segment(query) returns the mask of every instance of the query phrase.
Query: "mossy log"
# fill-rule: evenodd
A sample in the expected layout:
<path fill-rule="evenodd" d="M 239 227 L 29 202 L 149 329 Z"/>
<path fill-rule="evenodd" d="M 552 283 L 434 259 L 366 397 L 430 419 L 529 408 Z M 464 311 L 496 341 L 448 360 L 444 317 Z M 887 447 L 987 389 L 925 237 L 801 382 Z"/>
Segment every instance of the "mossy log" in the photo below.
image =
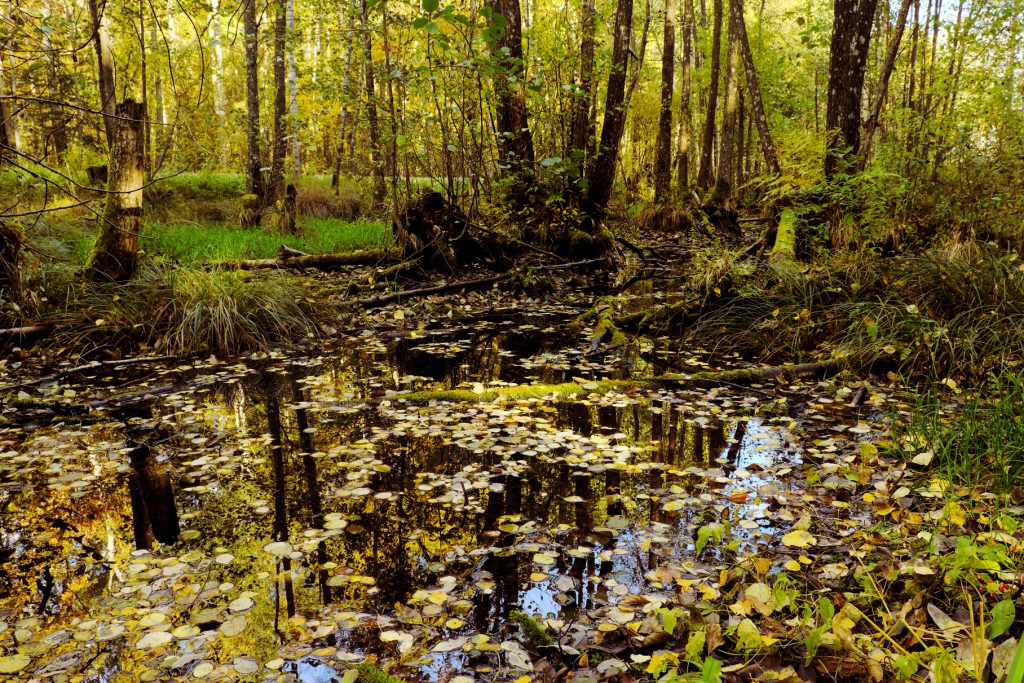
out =
<path fill-rule="evenodd" d="M 818 363 L 747 368 L 716 371 L 707 371 L 689 374 L 669 374 L 657 377 L 619 380 L 606 379 L 579 384 L 575 382 L 494 387 L 484 387 L 480 390 L 460 389 L 408 392 L 391 395 L 390 401 L 402 400 L 414 403 L 425 403 L 433 401 L 468 402 L 495 402 L 546 399 L 561 401 L 618 391 L 627 392 L 662 386 L 703 388 L 717 386 L 739 386 L 744 387 L 769 382 L 790 382 L 801 379 L 818 378 L 839 372 L 846 366 L 841 360 L 830 360 Z"/>
<path fill-rule="evenodd" d="M 98 281 L 125 282 L 135 273 L 143 207 L 146 105 L 130 99 L 117 104 L 113 139 L 110 152 L 110 173 L 105 207 L 101 217 L 98 238 L 86 264 L 85 271 L 91 279 Z"/>
<path fill-rule="evenodd" d="M 797 221 L 797 214 L 791 209 L 785 209 L 782 213 L 776 232 L 775 242 L 770 257 L 770 262 L 775 263 L 795 261 L 795 252 Z"/>
<path fill-rule="evenodd" d="M 368 249 L 348 252 L 265 259 L 238 259 L 214 261 L 207 264 L 209 267 L 246 270 L 271 269 L 306 269 L 333 270 L 342 267 L 360 265 L 378 265 L 391 264 L 402 261 L 401 251 L 396 249 Z"/>

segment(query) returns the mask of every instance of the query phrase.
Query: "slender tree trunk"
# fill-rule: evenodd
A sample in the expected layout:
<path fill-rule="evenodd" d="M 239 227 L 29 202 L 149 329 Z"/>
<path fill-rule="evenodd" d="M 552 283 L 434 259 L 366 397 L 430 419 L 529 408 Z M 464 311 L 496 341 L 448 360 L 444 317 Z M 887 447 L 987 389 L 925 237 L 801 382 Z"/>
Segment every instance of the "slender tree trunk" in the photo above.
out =
<path fill-rule="evenodd" d="M 594 135 L 594 124 L 592 106 L 594 91 L 595 34 L 596 12 L 595 0 L 582 0 L 581 23 L 580 69 L 578 86 L 574 94 L 572 118 L 568 155 L 575 155 L 574 159 L 581 171 L 587 168 L 588 160 L 586 156 L 591 145 L 590 141 Z"/>
<path fill-rule="evenodd" d="M 114 134 L 114 113 L 116 104 L 113 65 L 113 57 L 105 24 L 106 20 L 105 16 L 100 14 L 98 0 L 88 0 L 93 33 L 92 39 L 97 57 L 98 71 L 98 81 L 100 96 L 100 108 L 104 115 L 104 124 L 108 147 L 112 146 Z"/>
<path fill-rule="evenodd" d="M 226 118 L 226 102 L 224 86 L 223 57 L 223 51 L 221 39 L 220 10 L 220 0 L 211 0 L 210 33 L 210 43 L 213 54 L 213 63 L 211 71 L 211 78 L 214 90 L 214 107 L 219 125 L 223 131 L 227 125 Z M 221 136 L 221 140 L 219 153 L 221 166 L 227 168 L 228 160 L 228 136 Z"/>
<path fill-rule="evenodd" d="M 728 187 L 727 195 L 731 196 L 736 187 L 737 149 L 737 140 L 740 123 L 739 110 L 740 49 L 734 0 L 730 0 L 730 9 L 728 27 L 728 40 L 724 103 L 717 179 Z"/>
<path fill-rule="evenodd" d="M 871 32 L 877 0 L 835 0 L 834 19 L 829 68 L 829 87 L 826 111 L 826 145 L 825 168 L 826 177 L 830 178 L 850 168 L 850 162 L 858 154 L 860 146 L 860 110 Z"/>
<path fill-rule="evenodd" d="M 757 128 L 762 150 L 769 172 L 775 175 L 781 175 L 781 170 L 772 136 L 769 127 L 763 99 L 749 41 L 744 15 L 743 0 L 732 0 L 731 11 L 736 12 L 737 29 L 739 33 L 740 46 L 746 74 L 747 89 L 750 95 L 751 115 Z"/>
<path fill-rule="evenodd" d="M 714 145 L 720 70 L 721 39 L 723 12 L 723 0 L 714 0 L 713 7 L 714 16 L 713 27 L 710 82 L 707 96 L 708 100 L 703 135 L 700 162 L 697 179 L 697 185 L 702 189 L 708 189 L 712 183 L 712 156 Z"/>
<path fill-rule="evenodd" d="M 299 121 L 299 113 L 297 101 L 297 73 L 295 51 L 295 0 L 287 0 L 287 55 L 288 89 L 290 120 L 288 128 L 292 136 L 292 167 L 291 174 L 293 183 L 297 183 L 300 176 L 302 167 L 301 150 L 301 141 Z"/>
<path fill-rule="evenodd" d="M 374 179 L 373 188 L 373 198 L 376 205 L 384 205 L 386 190 L 384 168 L 381 150 L 379 125 L 375 87 L 372 53 L 372 39 L 369 26 L 369 10 L 367 0 L 361 0 L 361 20 L 363 36 L 364 70 L 364 84 L 370 143 L 369 156 Z"/>
<path fill-rule="evenodd" d="M 496 124 L 498 137 L 499 163 L 508 175 L 523 178 L 533 172 L 534 148 L 525 99 L 525 83 L 526 73 L 522 40 L 522 22 L 519 0 L 488 0 L 487 6 L 492 10 L 490 25 L 499 32 L 492 46 L 492 53 L 497 64 L 494 85 L 496 97 Z M 505 18 L 504 30 L 495 23 L 495 14 Z"/>
<path fill-rule="evenodd" d="M 630 44 L 633 9 L 633 0 L 618 0 L 614 23 L 614 33 L 612 63 L 607 83 L 604 118 L 598 150 L 588 178 L 588 190 L 583 212 L 592 219 L 595 226 L 605 215 L 613 186 L 617 156 L 627 114 L 624 104 L 625 90 Z"/>
<path fill-rule="evenodd" d="M 140 56 L 141 103 L 148 113 L 149 107 L 148 92 L 149 88 L 148 79 L 148 68 L 145 17 L 145 0 L 139 0 L 138 7 L 138 35 Z M 151 125 L 148 116 L 144 126 L 144 171 L 147 178 L 151 178 L 153 165 L 152 159 L 151 130 Z"/>
<path fill-rule="evenodd" d="M 16 100 L 8 100 L 0 97 L 0 166 L 3 166 L 12 155 L 9 150 L 16 150 L 15 121 L 14 110 L 16 106 Z M 6 49 L 0 49 L 0 95 L 15 95 L 13 89 L 9 84 L 5 73 Z"/>
<path fill-rule="evenodd" d="M 263 180 L 260 144 L 260 96 L 258 82 L 258 29 L 256 11 L 256 0 L 243 0 L 243 15 L 245 39 L 246 89 L 247 113 L 247 162 L 246 166 L 247 186 L 247 193 L 258 197 L 262 206 L 266 193 Z M 255 219 L 258 224 L 259 217 Z"/>
<path fill-rule="evenodd" d="M 285 175 L 287 120 L 286 73 L 286 43 L 287 21 L 286 0 L 274 0 L 275 14 L 274 35 L 273 71 L 275 84 L 273 118 L 273 138 L 270 177 L 270 196 L 274 201 L 283 200 L 285 191 Z"/>
<path fill-rule="evenodd" d="M 344 66 L 342 76 L 342 100 L 340 110 L 338 139 L 334 173 L 332 177 L 332 188 L 339 191 L 340 183 L 340 177 L 345 159 L 351 151 L 347 146 L 351 91 L 351 61 L 353 41 L 353 32 L 350 26 L 347 27 L 347 19 L 343 2 L 338 9 L 339 31 L 346 34 Z"/>
<path fill-rule="evenodd" d="M 690 102 L 691 96 L 691 76 L 693 61 L 693 38 L 696 29 L 693 4 L 693 0 L 681 0 L 683 18 L 682 22 L 683 50 L 681 72 L 680 131 L 677 158 L 677 174 L 679 191 L 683 192 L 689 188 L 690 166 L 690 153 L 693 134 Z"/>
<path fill-rule="evenodd" d="M 873 138 L 879 124 L 882 109 L 887 98 L 889 82 L 894 69 L 906 23 L 910 6 L 913 0 L 903 0 L 897 17 L 893 35 L 890 41 L 885 59 L 880 72 L 878 84 L 874 99 L 871 104 L 863 135 L 861 156 L 859 164 L 862 169 L 866 166 Z"/>
<path fill-rule="evenodd" d="M 108 192 L 97 239 L 85 269 L 93 280 L 122 282 L 130 279 L 135 272 L 142 215 L 145 147 L 144 126 L 146 115 L 145 105 L 127 99 L 116 106 L 113 143 L 110 151 Z"/>
<path fill-rule="evenodd" d="M 672 0 L 666 0 L 664 21 L 661 82 L 661 101 L 654 173 L 655 201 L 665 201 L 671 195 L 672 135 L 675 56 L 675 18 Z"/>

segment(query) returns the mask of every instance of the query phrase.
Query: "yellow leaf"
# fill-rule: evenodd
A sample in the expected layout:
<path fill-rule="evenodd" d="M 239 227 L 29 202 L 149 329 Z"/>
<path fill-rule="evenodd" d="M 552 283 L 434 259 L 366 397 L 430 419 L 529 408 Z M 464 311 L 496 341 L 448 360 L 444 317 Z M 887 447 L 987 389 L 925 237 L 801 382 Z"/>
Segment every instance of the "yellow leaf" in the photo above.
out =
<path fill-rule="evenodd" d="M 782 541 L 783 545 L 790 547 L 805 548 L 816 544 L 816 540 L 808 531 L 801 529 L 797 529 L 783 536 Z"/>
<path fill-rule="evenodd" d="M 790 571 L 800 571 L 801 567 L 800 563 L 794 560 L 789 560 L 784 563 L 784 568 Z"/>

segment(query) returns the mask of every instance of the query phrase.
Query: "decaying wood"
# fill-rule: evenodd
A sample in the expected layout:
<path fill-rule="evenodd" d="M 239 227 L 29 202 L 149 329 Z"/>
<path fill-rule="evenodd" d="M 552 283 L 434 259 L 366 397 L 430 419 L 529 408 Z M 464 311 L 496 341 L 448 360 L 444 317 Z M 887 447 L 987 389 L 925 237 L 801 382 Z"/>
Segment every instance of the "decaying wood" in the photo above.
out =
<path fill-rule="evenodd" d="M 389 304 L 403 299 L 450 293 L 458 291 L 465 291 L 493 284 L 503 280 L 509 279 L 518 274 L 519 270 L 512 270 L 505 273 L 473 279 L 465 280 L 427 287 L 405 290 L 384 295 L 349 301 L 348 305 L 366 308 L 374 308 Z M 603 259 L 589 259 L 568 263 L 537 266 L 538 271 L 547 271 L 569 269 L 587 266 L 603 261 Z"/>
<path fill-rule="evenodd" d="M 282 244 L 277 251 L 278 258 L 281 260 L 285 260 L 298 257 L 308 257 L 310 254 L 287 246 Z"/>
<path fill-rule="evenodd" d="M 36 325 L 0 329 L 0 342 L 10 339 L 26 339 L 46 334 L 52 330 L 52 325 L 46 324 L 38 324 Z"/>
<path fill-rule="evenodd" d="M 843 360 L 829 360 L 817 363 L 746 368 L 685 374 L 670 374 L 649 378 L 614 380 L 601 380 L 593 382 L 486 387 L 481 390 L 462 389 L 397 393 L 388 398 L 393 401 L 400 400 L 417 403 L 433 401 L 468 401 L 475 402 L 556 398 L 560 400 L 618 391 L 625 392 L 668 385 L 677 388 L 703 388 L 719 386 L 749 387 L 755 385 L 773 382 L 791 382 L 803 379 L 815 379 L 838 373 L 846 367 Z"/>
<path fill-rule="evenodd" d="M 313 255 L 292 255 L 274 259 L 243 259 L 215 261 L 208 264 L 209 267 L 246 270 L 273 269 L 308 269 L 331 270 L 347 266 L 390 264 L 401 260 L 401 251 L 393 249 L 368 249 L 348 252 Z"/>

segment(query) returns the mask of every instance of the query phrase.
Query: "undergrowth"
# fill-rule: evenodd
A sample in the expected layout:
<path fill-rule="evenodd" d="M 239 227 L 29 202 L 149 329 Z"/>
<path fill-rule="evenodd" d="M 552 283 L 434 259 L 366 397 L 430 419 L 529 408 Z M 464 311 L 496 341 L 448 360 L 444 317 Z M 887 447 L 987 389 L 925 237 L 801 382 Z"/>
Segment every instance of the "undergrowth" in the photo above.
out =
<path fill-rule="evenodd" d="M 147 348 L 171 354 L 209 353 L 224 355 L 269 348 L 303 340 L 316 333 L 316 305 L 306 288 L 297 280 L 240 271 L 192 269 L 149 258 L 143 262 L 135 279 L 123 285 L 89 285 L 66 273 L 51 280 L 46 296 L 51 303 L 64 304 L 63 311 L 51 317 L 60 331 L 54 342 L 84 348 L 108 344 Z"/>
<path fill-rule="evenodd" d="M 1000 493 L 1022 491 L 1021 478 L 1024 474 L 1024 377 L 1019 370 L 1009 369 L 991 376 L 964 400 L 948 403 L 932 391 L 918 394 L 916 406 L 907 419 L 897 423 L 894 434 L 898 448 L 908 458 L 922 458 L 919 462 L 928 463 L 944 472 L 947 480 L 972 487 L 983 485 L 988 490 Z"/>
<path fill-rule="evenodd" d="M 855 364 L 932 379 L 956 376 L 977 380 L 1009 361 L 1024 356 L 1024 274 L 1016 254 L 1008 254 L 983 246 L 980 259 L 965 259 L 939 251 L 890 258 L 835 256 L 806 270 L 787 264 L 750 273 L 735 269 L 738 294 L 708 313 L 687 333 L 691 339 L 716 340 L 718 351 L 733 351 L 767 360 L 783 358 L 847 357 Z"/>

